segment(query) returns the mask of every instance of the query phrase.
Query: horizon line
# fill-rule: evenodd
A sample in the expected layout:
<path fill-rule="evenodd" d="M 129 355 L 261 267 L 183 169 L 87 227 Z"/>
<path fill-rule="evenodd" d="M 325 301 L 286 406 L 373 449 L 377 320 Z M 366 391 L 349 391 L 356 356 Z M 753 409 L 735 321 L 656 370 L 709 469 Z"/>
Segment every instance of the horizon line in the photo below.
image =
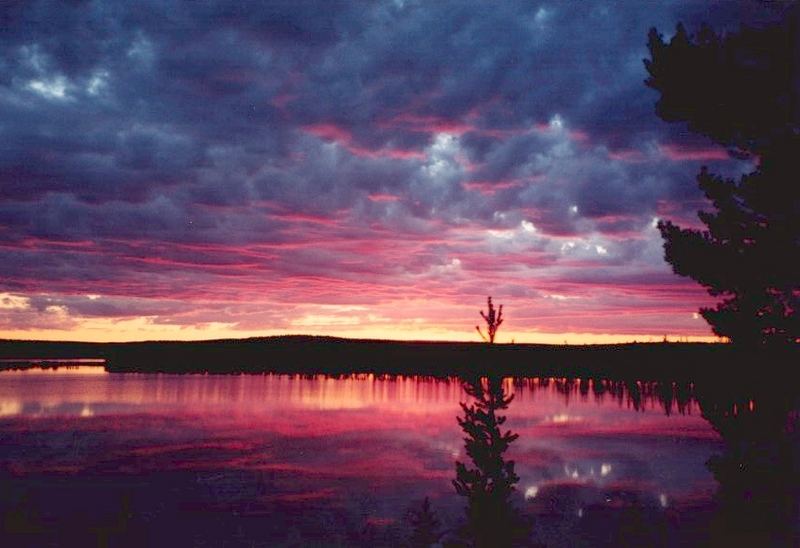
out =
<path fill-rule="evenodd" d="M 229 337 L 201 339 L 147 339 L 106 341 L 94 340 L 54 339 L 0 338 L 0 343 L 53 343 L 102 345 L 109 344 L 183 343 L 241 342 L 274 339 L 323 339 L 355 342 L 443 344 L 491 345 L 510 346 L 602 346 L 648 344 L 730 344 L 729 341 L 716 337 L 712 340 L 692 340 L 701 337 L 687 336 L 678 336 L 671 338 L 665 335 L 659 340 L 654 340 L 655 336 L 641 337 L 637 339 L 614 342 L 570 342 L 566 340 L 560 343 L 523 341 L 517 342 L 513 339 L 508 341 L 497 341 L 492 343 L 476 340 L 426 339 L 400 339 L 327 335 L 302 333 L 259 335 L 240 337 Z M 711 339 L 711 337 L 703 337 L 703 339 Z"/>

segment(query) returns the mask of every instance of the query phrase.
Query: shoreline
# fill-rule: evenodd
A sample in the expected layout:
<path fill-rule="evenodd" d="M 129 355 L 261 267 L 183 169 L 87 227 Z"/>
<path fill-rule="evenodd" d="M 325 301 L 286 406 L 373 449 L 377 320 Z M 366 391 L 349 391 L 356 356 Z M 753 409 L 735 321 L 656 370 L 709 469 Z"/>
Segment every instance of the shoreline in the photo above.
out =
<path fill-rule="evenodd" d="M 794 347 L 780 348 L 742 349 L 729 344 L 672 342 L 583 345 L 507 344 L 490 345 L 477 342 L 418 342 L 348 339 L 299 335 L 261 338 L 196 341 L 158 341 L 115 343 L 99 343 L 5 340 L 0 341 L 0 369 L 7 369 L 10 364 L 40 362 L 46 366 L 96 364 L 102 359 L 108 372 L 139 372 L 232 374 L 241 373 L 328 374 L 334 375 L 366 373 L 395 375 L 468 376 L 491 374 L 522 377 L 549 376 L 618 378 L 622 379 L 691 381 L 710 378 L 775 373 L 797 378 L 800 349 Z"/>

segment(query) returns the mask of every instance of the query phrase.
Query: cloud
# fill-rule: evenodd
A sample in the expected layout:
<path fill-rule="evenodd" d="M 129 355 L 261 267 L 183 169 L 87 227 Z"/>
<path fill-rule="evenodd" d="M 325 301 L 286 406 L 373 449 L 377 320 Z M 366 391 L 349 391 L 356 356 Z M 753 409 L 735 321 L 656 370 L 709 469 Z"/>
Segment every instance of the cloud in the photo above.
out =
<path fill-rule="evenodd" d="M 594 3 L 577 10 L 566 4 L 517 2 L 333 3 L 323 11 L 311 4 L 286 1 L 259 6 L 228 2 L 200 5 L 153 2 L 66 3 L 40 0 L 7 7 L 0 26 L 0 195 L 0 288 L 19 299 L 56 298 L 65 302 L 67 316 L 116 318 L 118 305 L 73 301 L 91 283 L 100 295 L 129 300 L 130 314 L 181 322 L 186 310 L 170 297 L 177 295 L 212 315 L 218 302 L 277 302 L 286 299 L 319 306 L 354 299 L 380 303 L 420 295 L 454 307 L 486 293 L 485 275 L 493 273 L 493 286 L 530 305 L 555 306 L 546 286 L 559 276 L 612 288 L 631 272 L 650 277 L 653 292 L 669 284 L 652 218 L 690 219 L 703 201 L 693 178 L 703 162 L 733 175 L 749 168 L 679 126 L 666 125 L 654 115 L 655 93 L 643 86 L 646 33 L 653 24 L 668 35 L 680 19 L 693 29 L 704 19 L 725 28 L 773 16 L 737 5 Z M 597 322 L 585 328 L 606 331 L 627 326 Z M 695 308 L 694 296 L 675 300 L 675 306 Z M 533 322 L 526 329 L 561 329 Z M 248 327 L 259 323 L 242 308 Z M 308 310 L 309 317 L 324 317 L 324 310 Z M 449 321 L 434 314 L 426 320 Z"/>

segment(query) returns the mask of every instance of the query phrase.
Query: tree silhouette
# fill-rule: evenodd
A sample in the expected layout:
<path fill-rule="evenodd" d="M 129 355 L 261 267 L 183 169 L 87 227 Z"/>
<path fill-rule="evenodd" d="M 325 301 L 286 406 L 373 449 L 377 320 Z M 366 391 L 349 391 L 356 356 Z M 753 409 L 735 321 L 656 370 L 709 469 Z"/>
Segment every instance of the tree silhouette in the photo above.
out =
<path fill-rule="evenodd" d="M 720 546 L 796 546 L 800 536 L 800 412 L 796 389 L 791 385 L 780 381 L 776 383 L 770 379 L 747 379 L 747 382 L 721 383 L 716 380 L 707 384 L 697 383 L 696 392 L 702 415 L 719 434 L 723 443 L 721 453 L 711 457 L 706 465 L 720 485 L 715 496 L 717 511 L 711 526 L 712 544 Z"/>
<path fill-rule="evenodd" d="M 484 335 L 480 327 L 476 325 L 476 329 L 484 341 L 493 344 L 495 339 L 496 333 L 503 320 L 502 315 L 503 305 L 501 304 L 496 312 L 493 305 L 491 295 L 487 299 L 487 308 L 488 312 L 479 311 L 487 326 L 487 335 Z"/>
<path fill-rule="evenodd" d="M 504 454 L 518 435 L 509 431 L 502 432 L 501 427 L 507 418 L 496 412 L 507 408 L 513 399 L 513 394 L 507 397 L 501 379 L 496 377 L 478 378 L 463 384 L 465 392 L 475 401 L 471 404 L 460 403 L 464 416 L 456 418 L 466 436 L 464 440 L 466 453 L 472 462 L 472 467 L 456 461 L 456 478 L 453 483 L 457 493 L 467 498 L 467 520 L 461 531 L 461 538 L 466 544 L 478 547 L 493 547 L 514 546 L 527 537 L 529 531 L 524 519 L 514 507 L 511 498 L 519 478 L 515 472 L 515 462 L 504 459 Z"/>
<path fill-rule="evenodd" d="M 664 240 L 665 257 L 677 274 L 695 279 L 713 296 L 723 298 L 714 308 L 702 308 L 700 312 L 717 335 L 729 337 L 733 342 L 753 345 L 771 342 L 800 342 L 800 208 L 800 71 L 796 69 L 800 51 L 798 36 L 798 6 L 785 5 L 782 21 L 758 28 L 743 28 L 737 33 L 718 34 L 705 25 L 692 37 L 681 24 L 667 45 L 655 29 L 650 30 L 648 47 L 652 58 L 644 61 L 650 75 L 645 84 L 661 93 L 655 112 L 665 121 L 687 123 L 689 129 L 725 147 L 733 157 L 751 160 L 757 168 L 737 181 L 714 175 L 704 166 L 696 180 L 715 210 L 698 213 L 705 230 L 684 229 L 667 220 L 657 225 Z"/>
<path fill-rule="evenodd" d="M 439 542 L 444 533 L 441 529 L 441 523 L 431 506 L 429 498 L 425 497 L 418 508 L 412 508 L 407 512 L 406 519 L 413 529 L 407 543 L 410 548 L 426 548 Z"/>

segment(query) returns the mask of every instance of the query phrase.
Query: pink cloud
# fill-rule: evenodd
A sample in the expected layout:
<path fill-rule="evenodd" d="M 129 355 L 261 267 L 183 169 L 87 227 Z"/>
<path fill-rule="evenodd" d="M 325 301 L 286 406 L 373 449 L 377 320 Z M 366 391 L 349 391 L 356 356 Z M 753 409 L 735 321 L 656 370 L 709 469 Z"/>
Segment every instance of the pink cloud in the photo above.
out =
<path fill-rule="evenodd" d="M 570 130 L 569 133 L 570 138 L 572 141 L 583 142 L 589 142 L 589 134 L 582 130 Z"/>
<path fill-rule="evenodd" d="M 369 148 L 355 143 L 352 133 L 348 130 L 331 123 L 321 123 L 303 126 L 303 130 L 324 140 L 335 142 L 347 150 L 353 155 L 361 157 L 384 158 L 389 158 L 401 160 L 420 160 L 425 158 L 424 152 L 417 150 L 409 150 L 389 147 L 373 148 Z"/>
<path fill-rule="evenodd" d="M 511 179 L 513 180 L 498 180 L 496 181 L 486 180 L 467 181 L 461 184 L 467 190 L 476 191 L 484 195 L 493 195 L 502 190 L 521 187 L 524 183 L 520 180 Z"/>
<path fill-rule="evenodd" d="M 703 161 L 726 160 L 730 158 L 728 154 L 724 149 L 716 147 L 712 148 L 695 148 L 674 144 L 660 144 L 658 148 L 661 154 L 674 161 Z"/>
<path fill-rule="evenodd" d="M 394 117 L 382 123 L 380 127 L 396 128 L 400 128 L 408 130 L 434 134 L 435 133 L 447 133 L 455 135 L 459 135 L 476 129 L 473 125 L 456 120 L 450 120 L 434 115 L 422 115 L 411 112 L 405 112 Z"/>
<path fill-rule="evenodd" d="M 306 132 L 326 140 L 333 140 L 345 144 L 349 144 L 352 139 L 352 136 L 350 132 L 333 124 L 327 123 L 318 123 L 320 124 L 315 124 L 303 126 L 303 128 Z"/>
<path fill-rule="evenodd" d="M 394 202 L 400 200 L 400 197 L 396 195 L 384 193 L 373 193 L 368 195 L 368 200 L 375 202 Z"/>
<path fill-rule="evenodd" d="M 646 161 L 647 159 L 646 155 L 641 150 L 635 149 L 621 149 L 619 150 L 609 151 L 608 155 L 610 159 L 628 163 L 640 163 Z"/>
<path fill-rule="evenodd" d="M 382 329 L 405 338 L 425 338 L 434 336 L 418 329 L 445 329 L 462 334 L 450 336 L 472 341 L 476 317 L 467 305 L 485 298 L 487 279 L 498 302 L 506 303 L 512 329 L 551 333 L 570 332 L 660 334 L 671 321 L 670 333 L 709 334 L 705 322 L 692 320 L 691 313 L 706 300 L 700 287 L 671 275 L 666 265 L 656 273 L 651 269 L 632 276 L 627 264 L 613 265 L 602 259 L 573 259 L 558 252 L 561 240 L 540 232 L 524 232 L 516 221 L 507 229 L 517 235 L 511 241 L 492 237 L 489 231 L 496 229 L 477 220 L 452 224 L 441 218 L 422 221 L 411 230 L 399 230 L 383 218 L 365 221 L 336 211 L 327 214 L 294 212 L 264 201 L 259 208 L 280 223 L 268 234 L 253 233 L 253 242 L 227 243 L 103 239 L 61 247 L 59 243 L 32 239 L 7 247 L 32 253 L 39 265 L 64 264 L 64 257 L 82 261 L 101 261 L 102 267 L 92 281 L 51 276 L 49 267 L 15 279 L 17 293 L 80 296 L 90 293 L 102 294 L 106 298 L 168 299 L 164 307 L 131 307 L 131 317 L 148 310 L 165 324 L 190 326 L 222 321 L 251 330 L 308 331 L 268 312 L 278 303 L 301 304 L 310 316 L 332 317 L 330 312 L 315 307 L 343 304 L 367 306 L 363 313 L 340 315 L 358 319 L 354 327 L 318 327 L 313 332 L 343 335 Z M 376 192 L 365 196 L 374 204 L 398 202 L 395 194 Z M 620 247 L 636 239 L 636 232 L 609 235 Z M 192 311 L 170 307 L 173 300 L 188 302 Z M 626 221 L 625 215 L 608 215 L 603 221 Z M 539 239 L 552 242 L 550 247 L 539 247 Z M 581 297 L 561 300 L 544 295 Z M 80 319 L 80 307 L 69 312 Z M 499 183 L 512 188 L 516 180 Z M 36 324 L 32 315 L 23 325 Z M 416 299 L 430 303 L 421 309 Z M 126 310 L 123 301 L 114 310 Z M 524 215 L 538 226 L 538 219 Z"/>

